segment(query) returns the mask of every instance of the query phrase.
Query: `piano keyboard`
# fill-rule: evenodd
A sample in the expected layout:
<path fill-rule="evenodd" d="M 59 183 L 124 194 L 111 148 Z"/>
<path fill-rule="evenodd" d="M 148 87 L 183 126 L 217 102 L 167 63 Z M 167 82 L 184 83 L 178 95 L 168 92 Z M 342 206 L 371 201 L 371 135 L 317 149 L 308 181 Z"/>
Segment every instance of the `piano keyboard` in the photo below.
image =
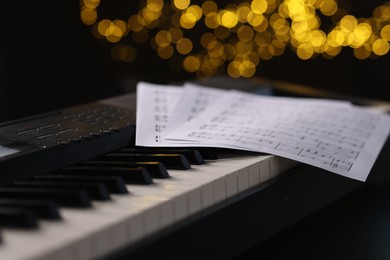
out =
<path fill-rule="evenodd" d="M 134 255 L 144 246 L 181 231 L 210 217 L 216 224 L 223 223 L 218 232 L 234 241 L 218 247 L 214 242 L 218 239 L 212 232 L 205 235 L 215 240 L 195 241 L 192 253 L 192 259 L 199 259 L 198 255 L 207 256 L 214 250 L 218 256 L 237 254 L 236 246 L 240 242 L 246 248 L 260 239 L 264 239 L 361 186 L 342 177 L 316 171 L 311 168 L 300 169 L 299 174 L 289 174 L 287 170 L 295 166 L 297 162 L 271 155 L 222 150 L 215 154 L 212 149 L 199 148 L 197 152 L 144 148 L 140 149 L 130 146 L 133 130 L 132 121 L 135 108 L 135 94 L 129 94 L 86 105 L 88 111 L 79 113 L 77 108 L 21 122 L 28 133 L 19 134 L 15 132 L 16 127 L 12 123 L 0 125 L 0 145 L 22 151 L 18 153 L 0 156 L 0 259 L 12 260 L 97 259 L 119 255 L 123 252 L 130 252 Z M 226 232 L 226 223 L 235 225 L 238 218 L 246 224 L 232 227 L 236 230 L 253 232 L 253 223 L 260 224 L 260 232 L 244 237 L 234 235 L 234 240 Z M 236 214 L 235 207 L 243 202 L 255 211 L 248 212 L 251 216 Z M 233 221 L 223 213 L 233 211 Z M 184 255 L 188 258 L 186 247 L 181 245 Z M 207 251 L 197 249 L 206 243 Z M 252 198 L 261 193 L 260 201 Z M 12 142 L 18 138 L 22 138 L 20 142 Z M 64 133 L 69 127 L 73 131 Z"/>
<path fill-rule="evenodd" d="M 126 186 L 128 193 L 120 194 L 111 191 L 109 200 L 100 200 L 92 197 L 92 205 L 81 208 L 67 204 L 58 207 L 61 219 L 50 219 L 38 217 L 38 227 L 30 229 L 3 227 L 1 233 L 3 242 L 0 246 L 0 259 L 93 259 L 107 256 L 125 247 L 130 247 L 150 238 L 178 223 L 186 220 L 213 206 L 220 205 L 232 198 L 241 196 L 251 188 L 265 186 L 295 164 L 293 161 L 274 156 L 235 152 L 237 153 L 220 154 L 218 160 L 205 160 L 204 164 L 191 164 L 189 169 L 168 169 L 169 178 L 163 178 L 153 177 L 152 184 L 132 184 L 131 180 L 127 181 Z M 77 167 L 96 165 L 96 163 L 83 163 L 75 165 L 74 173 L 68 169 L 57 173 L 63 176 L 73 176 L 77 174 Z M 47 176 L 31 180 L 38 183 Z M 57 182 L 53 189 L 60 189 L 61 185 Z M 122 163 L 114 167 L 125 168 Z M 92 178 L 97 175 L 82 175 Z M 105 162 L 100 157 L 98 161 Z"/>

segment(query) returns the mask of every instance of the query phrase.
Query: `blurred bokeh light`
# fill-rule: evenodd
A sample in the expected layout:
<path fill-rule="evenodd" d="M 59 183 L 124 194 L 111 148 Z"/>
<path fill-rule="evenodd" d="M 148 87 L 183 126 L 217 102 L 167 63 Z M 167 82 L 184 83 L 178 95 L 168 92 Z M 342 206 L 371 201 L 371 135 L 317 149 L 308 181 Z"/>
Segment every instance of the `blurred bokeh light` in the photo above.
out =
<path fill-rule="evenodd" d="M 103 39 L 112 46 L 112 57 L 116 60 L 127 62 L 136 62 L 137 50 L 131 43 L 149 43 L 151 50 L 154 50 L 161 59 L 174 59 L 185 71 L 196 74 L 199 79 L 208 78 L 222 71 L 226 71 L 228 75 L 235 78 L 242 77 L 248 78 L 253 76 L 262 60 L 269 60 L 284 53 L 287 48 L 291 49 L 299 60 L 307 60 L 322 56 L 327 59 L 331 59 L 338 55 L 345 48 L 351 48 L 355 58 L 360 60 L 377 58 L 388 54 L 390 37 L 390 1 L 375 8 L 369 18 L 356 17 L 343 8 L 334 0 L 259 0 L 230 2 L 209 0 L 204 2 L 185 0 L 144 0 L 140 2 L 138 10 L 129 14 L 125 19 L 107 19 L 99 15 L 100 0 L 81 0 L 80 19 L 86 25 L 92 27 L 93 35 L 99 39 Z"/>

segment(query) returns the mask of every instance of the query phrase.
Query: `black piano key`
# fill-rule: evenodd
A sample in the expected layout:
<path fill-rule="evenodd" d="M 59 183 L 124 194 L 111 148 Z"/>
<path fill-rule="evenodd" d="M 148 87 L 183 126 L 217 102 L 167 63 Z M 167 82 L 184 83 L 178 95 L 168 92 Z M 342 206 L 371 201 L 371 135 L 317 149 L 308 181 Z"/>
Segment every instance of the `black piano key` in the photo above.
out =
<path fill-rule="evenodd" d="M 218 154 L 215 148 L 209 147 L 197 147 L 196 150 L 199 151 L 202 156 L 205 160 L 217 160 L 218 158 Z"/>
<path fill-rule="evenodd" d="M 80 175 L 89 176 L 118 176 L 122 178 L 128 184 L 149 184 L 153 183 L 152 177 L 148 171 L 144 168 L 134 168 L 112 167 L 95 167 L 73 166 L 68 167 L 64 167 L 58 171 L 62 174 Z"/>
<path fill-rule="evenodd" d="M 53 220 L 57 220 L 61 219 L 61 217 L 57 203 L 54 202 L 56 201 L 48 200 L 43 200 L 21 199 L 0 199 L 0 207 L 21 208 L 25 208 L 33 210 L 37 215 L 37 216 L 41 218 Z"/>
<path fill-rule="evenodd" d="M 126 148 L 119 150 L 119 153 L 128 153 L 133 154 L 142 153 L 163 154 L 181 154 L 185 156 L 191 164 L 198 165 L 204 164 L 205 163 L 204 159 L 200 153 L 199 151 L 192 149 L 186 149 L 168 148 L 164 149 L 160 148 L 155 148 L 147 147 L 145 148 Z"/>
<path fill-rule="evenodd" d="M 152 177 L 153 178 L 168 178 L 170 177 L 168 172 L 166 168 L 162 163 L 156 162 L 131 162 L 109 161 L 85 161 L 80 163 L 80 165 L 88 166 L 103 167 L 101 166 L 115 167 L 136 168 L 140 167 L 148 170 Z"/>
<path fill-rule="evenodd" d="M 115 176 L 86 176 L 64 175 L 43 175 L 41 176 L 34 176 L 33 179 L 42 180 L 56 181 L 63 182 L 76 182 L 85 183 L 94 182 L 103 183 L 111 193 L 116 194 L 127 194 L 128 190 L 123 179 L 123 178 Z"/>
<path fill-rule="evenodd" d="M 39 199 L 50 199 L 55 200 L 58 204 L 62 206 L 75 207 L 87 208 L 92 206 L 91 200 L 89 196 L 86 191 L 82 190 L 57 189 L 47 188 L 34 188 L 12 187 L 0 187 L 0 198 L 11 198 L 30 199 L 34 198 Z"/>
<path fill-rule="evenodd" d="M 38 227 L 38 218 L 34 212 L 33 210 L 22 208 L 21 208 L 0 207 L 0 226 L 4 227 L 23 228 L 29 228 L 29 229 Z"/>
<path fill-rule="evenodd" d="M 218 159 L 218 155 L 217 148 L 209 147 L 179 147 L 177 148 L 173 148 L 174 149 L 182 149 L 197 150 L 201 155 L 203 159 L 208 160 L 216 160 Z M 155 149 L 157 148 L 151 147 L 145 147 L 137 146 L 134 148 L 145 149 Z M 173 147 L 160 147 L 156 149 L 165 149 L 169 150 Z M 129 147 L 131 149 L 135 147 Z"/>
<path fill-rule="evenodd" d="M 101 159 L 106 160 L 114 161 L 135 162 L 160 162 L 164 164 L 166 168 L 171 169 L 175 169 L 186 170 L 192 168 L 189 162 L 185 156 L 180 154 L 135 154 L 113 153 L 109 153 L 102 156 Z"/>
<path fill-rule="evenodd" d="M 21 187 L 30 187 L 47 188 L 72 189 L 76 189 L 85 190 L 88 194 L 93 200 L 98 200 L 102 201 L 111 199 L 109 191 L 105 185 L 101 183 L 95 183 L 93 182 L 89 183 L 67 182 L 52 181 L 44 180 L 28 180 L 24 181 L 17 181 L 12 184 L 12 186 Z"/>

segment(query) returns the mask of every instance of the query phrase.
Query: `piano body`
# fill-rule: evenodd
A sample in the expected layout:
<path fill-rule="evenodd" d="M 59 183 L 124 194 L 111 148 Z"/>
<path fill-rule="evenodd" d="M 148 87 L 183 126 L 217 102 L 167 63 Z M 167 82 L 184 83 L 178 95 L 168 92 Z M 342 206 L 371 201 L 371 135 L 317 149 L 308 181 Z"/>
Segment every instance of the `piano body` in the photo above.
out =
<path fill-rule="evenodd" d="M 205 163 L 191 163 L 191 169 L 181 169 L 167 165 L 168 176 L 153 177 L 152 181 L 143 185 L 131 178 L 127 180 L 117 168 L 124 169 L 124 164 L 115 165 L 110 164 L 106 175 L 115 176 L 116 172 L 126 184 L 127 193 L 121 194 L 110 190 L 109 199 L 94 198 L 87 189 L 91 199 L 91 205 L 83 207 L 66 204 L 62 205 L 61 199 L 57 200 L 60 219 L 48 219 L 37 217 L 37 226 L 28 228 L 12 227 L 15 223 L 4 216 L 6 223 L 1 229 L 0 259 L 123 259 L 151 256 L 183 257 L 187 259 L 212 258 L 233 258 L 252 246 L 268 239 L 279 232 L 338 200 L 360 189 L 364 184 L 320 169 L 271 155 L 224 150 L 210 149 L 218 158 L 208 155 L 199 149 L 199 154 L 204 155 Z M 52 147 L 48 145 L 22 154 L 19 159 L 7 164 L 8 157 L 1 158 L 1 173 L 4 177 L 0 191 L 22 188 L 28 189 L 65 189 L 53 177 L 62 176 L 61 182 L 66 183 L 63 176 L 70 173 L 73 184 L 85 180 L 85 175 L 81 175 L 80 167 L 101 168 L 107 169 L 106 165 L 97 163 L 107 160 L 106 155 L 124 152 L 122 148 L 133 148 L 135 100 L 134 92 L 102 100 L 83 106 L 75 107 L 58 112 L 0 125 L 3 136 L 21 123 L 29 138 L 40 136 L 28 129 L 44 126 L 41 132 L 47 134 L 51 121 L 63 119 L 76 121 L 83 118 L 88 125 L 103 113 L 114 113 L 117 117 L 107 129 L 98 124 L 81 135 L 76 131 L 79 138 L 67 138 L 68 142 L 60 142 Z M 385 163 L 388 143 L 375 166 Z M 287 85 L 272 83 L 274 91 L 286 91 Z M 264 82 L 252 81 L 252 86 L 266 88 Z M 14 197 L 4 192 L 0 200 Z M 30 201 L 31 198 L 19 194 L 17 198 Z M 18 211 L 16 215 L 22 219 L 27 217 Z M 107 161 L 111 162 L 120 158 L 114 156 Z M 0 209 L 9 209 L 11 206 L 1 206 Z M 48 176 L 52 176 L 51 180 L 43 179 Z M 28 186 L 35 181 L 37 186 Z M 146 150 L 138 153 L 158 151 Z M 80 125 L 78 131 L 85 131 Z M 2 146 L 5 139 L 2 135 Z M 42 125 L 46 119 L 50 121 Z"/>

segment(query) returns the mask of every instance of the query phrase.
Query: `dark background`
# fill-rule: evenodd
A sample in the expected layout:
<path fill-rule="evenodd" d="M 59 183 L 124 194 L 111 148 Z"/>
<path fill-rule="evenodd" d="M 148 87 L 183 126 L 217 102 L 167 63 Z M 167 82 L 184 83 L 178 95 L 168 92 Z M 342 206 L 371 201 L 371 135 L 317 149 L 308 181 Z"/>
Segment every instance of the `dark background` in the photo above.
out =
<path fill-rule="evenodd" d="M 74 0 L 40 1 L 0 1 L 0 30 L 2 34 L 0 44 L 0 121 L 61 108 L 127 92 L 139 80 L 160 83 L 178 82 L 194 78 L 194 74 L 169 70 L 169 61 L 158 58 L 156 52 L 152 51 L 149 44 L 136 46 L 140 52 L 134 64 L 115 61 L 110 56 L 110 45 L 98 41 L 92 36 L 90 27 L 81 23 L 79 16 L 79 1 Z M 258 67 L 256 76 L 313 86 L 350 95 L 385 100 L 390 100 L 389 86 L 390 80 L 388 73 L 390 54 L 377 59 L 359 60 L 354 57 L 351 49 L 344 49 L 336 58 L 329 60 L 320 57 L 306 61 L 298 59 L 294 53 L 287 48 L 284 54 L 269 61 L 262 61 Z M 102 2 L 99 10 L 100 18 L 126 18 L 137 8 L 137 1 L 112 0 Z M 384 2 L 376 0 L 374 1 L 353 1 L 353 5 L 349 4 L 350 13 L 357 17 L 371 17 L 373 9 Z"/>

